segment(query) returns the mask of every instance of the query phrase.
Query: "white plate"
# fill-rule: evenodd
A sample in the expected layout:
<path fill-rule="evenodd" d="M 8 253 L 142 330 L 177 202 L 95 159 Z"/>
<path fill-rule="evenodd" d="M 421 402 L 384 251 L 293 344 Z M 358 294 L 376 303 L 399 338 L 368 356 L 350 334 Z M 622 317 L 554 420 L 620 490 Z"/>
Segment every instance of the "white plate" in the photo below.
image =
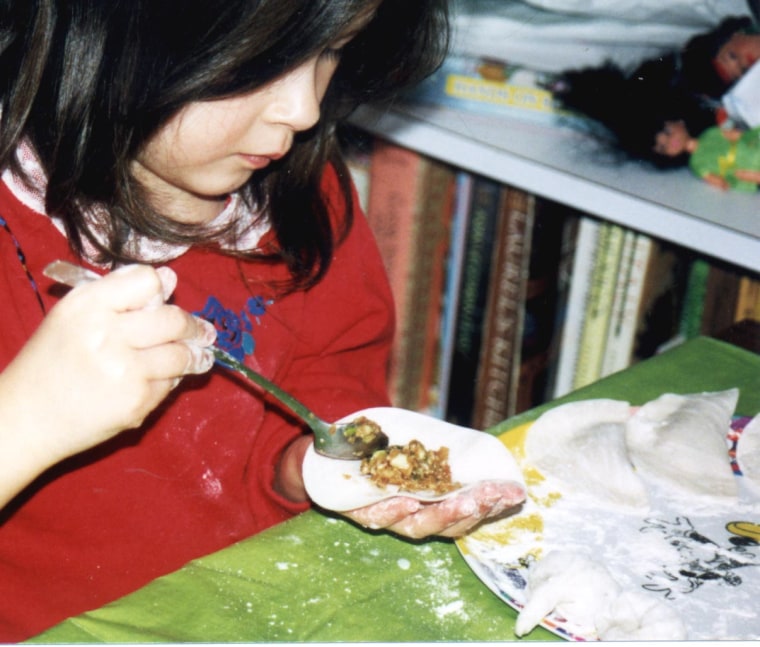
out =
<path fill-rule="evenodd" d="M 749 418 L 735 417 L 727 436 L 728 457 L 740 484 L 740 500 L 732 505 L 697 510 L 661 490 L 654 490 L 652 510 L 647 514 L 611 514 L 609 510 L 567 501 L 558 492 L 549 490 L 524 459 L 524 440 L 530 428 L 529 424 L 505 433 L 502 438 L 522 466 L 528 483 L 528 499 L 520 512 L 506 519 L 489 523 L 456 542 L 462 556 L 475 573 L 498 597 L 519 612 L 527 599 L 527 576 L 530 563 L 553 550 L 575 551 L 589 555 L 605 565 L 625 589 L 643 591 L 674 607 L 687 625 L 690 640 L 747 640 L 760 638 L 760 617 L 757 613 L 757 601 L 760 597 L 760 543 L 731 531 L 732 522 L 760 529 L 760 496 L 746 485 L 734 458 L 741 433 Z M 595 630 L 552 612 L 541 622 L 543 627 L 567 640 L 597 640 Z"/>
<path fill-rule="evenodd" d="M 318 505 L 328 510 L 345 511 L 365 506 L 395 496 L 405 496 L 427 501 L 441 500 L 485 480 L 506 480 L 523 484 L 522 473 L 513 456 L 499 439 L 487 433 L 462 427 L 419 413 L 392 407 L 376 407 L 354 413 L 337 422 L 346 422 L 363 415 L 378 423 L 389 438 L 390 444 L 404 445 L 414 439 L 419 440 L 431 451 L 444 446 L 449 448 L 449 461 L 453 481 L 461 483 L 463 487 L 450 493 L 436 496 L 425 492 L 399 492 L 397 487 L 379 488 L 360 472 L 360 461 L 332 459 L 318 454 L 311 445 L 307 451 L 303 465 L 304 482 L 310 498 Z"/>

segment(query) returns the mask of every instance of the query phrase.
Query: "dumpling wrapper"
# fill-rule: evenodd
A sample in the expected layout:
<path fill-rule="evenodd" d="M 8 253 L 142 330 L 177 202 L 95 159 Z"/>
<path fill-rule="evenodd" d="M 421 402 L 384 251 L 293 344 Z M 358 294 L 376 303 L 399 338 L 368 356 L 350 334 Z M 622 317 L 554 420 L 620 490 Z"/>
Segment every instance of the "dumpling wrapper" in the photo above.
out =
<path fill-rule="evenodd" d="M 392 407 L 368 408 L 352 414 L 337 422 L 346 422 L 363 415 L 378 423 L 389 438 L 391 445 L 405 445 L 413 439 L 419 440 L 428 450 L 436 450 L 443 446 L 448 447 L 452 481 L 460 483 L 462 487 L 443 495 L 435 496 L 428 492 L 399 492 L 396 486 L 382 488 L 372 483 L 368 477 L 360 473 L 360 461 L 332 459 L 318 454 L 311 445 L 306 453 L 303 465 L 304 484 L 310 497 L 320 507 L 338 512 L 356 509 L 395 496 L 405 496 L 426 501 L 442 500 L 482 481 L 506 481 L 515 482 L 525 489 L 522 473 L 512 454 L 496 437 L 484 432 L 462 427 L 419 413 Z"/>
<path fill-rule="evenodd" d="M 626 439 L 631 460 L 643 477 L 658 482 L 675 495 L 683 495 L 735 500 L 738 495 L 738 485 L 730 465 L 726 438 L 738 399 L 739 392 L 736 388 L 723 391 L 683 395 L 665 394 L 639 408 L 628 421 Z"/>
<path fill-rule="evenodd" d="M 629 458 L 625 442 L 625 425 L 631 414 L 629 402 L 609 399 L 590 399 L 560 405 L 543 413 L 529 429 L 525 445 L 527 461 L 538 469 L 545 477 L 560 481 L 563 496 L 579 495 L 613 507 L 641 511 L 649 508 L 649 499 L 645 485 L 635 472 Z"/>
<path fill-rule="evenodd" d="M 754 491 L 760 492 L 760 413 L 745 426 L 738 440 L 736 452 L 736 460 L 743 475 L 744 483 Z"/>

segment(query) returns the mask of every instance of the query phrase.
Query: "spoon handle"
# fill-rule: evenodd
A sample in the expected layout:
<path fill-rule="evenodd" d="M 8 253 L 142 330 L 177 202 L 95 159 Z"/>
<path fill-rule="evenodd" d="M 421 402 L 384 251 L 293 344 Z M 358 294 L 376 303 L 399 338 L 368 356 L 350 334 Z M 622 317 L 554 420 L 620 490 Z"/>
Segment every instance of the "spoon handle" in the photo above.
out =
<path fill-rule="evenodd" d="M 219 365 L 237 372 L 279 400 L 308 425 L 318 437 L 330 432 L 331 425 L 317 417 L 313 412 L 287 392 L 260 374 L 246 366 L 231 355 L 217 346 L 213 346 L 212 351 Z"/>

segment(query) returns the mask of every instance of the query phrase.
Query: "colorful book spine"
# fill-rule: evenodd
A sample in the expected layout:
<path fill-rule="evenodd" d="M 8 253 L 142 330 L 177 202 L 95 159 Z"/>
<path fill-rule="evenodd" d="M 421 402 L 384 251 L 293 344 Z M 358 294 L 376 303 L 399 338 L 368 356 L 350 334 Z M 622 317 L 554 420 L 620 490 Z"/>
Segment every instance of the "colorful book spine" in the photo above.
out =
<path fill-rule="evenodd" d="M 456 317 L 458 308 L 470 211 L 471 198 L 474 176 L 467 171 L 460 171 L 457 176 L 450 236 L 446 266 L 446 280 L 443 297 L 440 333 L 438 372 L 435 398 L 428 409 L 429 414 L 442 419 L 446 416 L 456 333 Z"/>
<path fill-rule="evenodd" d="M 472 426 L 477 429 L 487 429 L 508 417 L 514 405 L 514 396 L 519 380 L 525 302 L 530 265 L 530 245 L 534 212 L 534 197 L 519 189 L 505 186 L 502 191 L 502 203 L 492 258 L 482 342 L 480 353 Z"/>
<path fill-rule="evenodd" d="M 596 219 L 584 216 L 580 218 L 572 266 L 571 280 L 565 309 L 563 315 L 563 322 L 556 368 L 553 397 L 557 398 L 572 391 L 577 364 L 587 300 L 590 289 L 601 225 Z"/>
<path fill-rule="evenodd" d="M 619 281 L 622 286 L 621 302 L 610 323 L 610 328 L 603 362 L 602 377 L 629 367 L 632 360 L 636 331 L 637 319 L 643 292 L 645 278 L 653 243 L 649 236 L 628 230 L 626 234 L 627 241 L 623 244 L 629 248 L 624 252 L 628 260 L 621 260 L 621 271 Z"/>
<path fill-rule="evenodd" d="M 679 335 L 681 339 L 686 340 L 699 336 L 701 332 L 702 321 L 709 268 L 709 264 L 704 258 L 695 258 L 690 264 L 679 326 Z"/>
<path fill-rule="evenodd" d="M 530 265 L 523 314 L 523 328 L 520 355 L 520 364 L 516 387 L 511 390 L 509 416 L 523 412 L 546 401 L 551 367 L 552 348 L 558 327 L 556 323 L 562 297 L 559 278 L 565 254 L 564 245 L 568 223 L 575 220 L 574 213 L 565 206 L 545 199 L 537 199 L 535 205 L 530 244 Z"/>
<path fill-rule="evenodd" d="M 746 276 L 741 276 L 739 283 L 739 288 L 736 309 L 734 317 L 735 322 L 747 320 L 760 321 L 760 277 Z"/>
<path fill-rule="evenodd" d="M 618 225 L 606 222 L 601 225 L 594 267 L 591 277 L 576 368 L 573 380 L 573 388 L 576 389 L 596 381 L 600 377 L 614 293 L 618 274 L 624 230 Z"/>
<path fill-rule="evenodd" d="M 456 424 L 471 426 L 476 382 L 491 261 L 501 194 L 501 185 L 496 181 L 476 175 L 472 189 L 469 221 L 457 312 L 454 348 L 449 386 L 446 419 Z"/>
<path fill-rule="evenodd" d="M 399 405 L 408 409 L 422 411 L 429 408 L 434 394 L 439 343 L 439 333 L 442 310 L 442 298 L 445 279 L 445 261 L 448 246 L 456 175 L 452 168 L 435 160 L 428 160 L 425 166 L 426 174 L 418 195 L 415 217 L 413 262 L 410 268 L 407 305 L 407 310 L 402 315 L 405 321 L 406 334 L 404 356 L 404 367 L 398 376 L 397 388 Z"/>
<path fill-rule="evenodd" d="M 424 267 L 424 263 L 434 262 L 431 250 L 421 254 L 420 246 L 437 241 L 440 234 L 429 231 L 442 223 L 437 219 L 432 223 L 423 222 L 422 211 L 428 218 L 432 209 L 442 206 L 450 198 L 445 189 L 430 189 L 442 185 L 441 176 L 451 173 L 447 167 L 415 152 L 377 138 L 374 145 L 370 167 L 370 187 L 367 216 L 384 260 L 395 302 L 397 326 L 389 371 L 390 396 L 394 405 L 415 409 L 420 398 L 422 351 L 418 341 L 428 328 L 427 322 L 420 323 L 420 318 L 428 317 L 430 298 L 430 266 Z M 414 300 L 424 298 L 424 304 Z"/>

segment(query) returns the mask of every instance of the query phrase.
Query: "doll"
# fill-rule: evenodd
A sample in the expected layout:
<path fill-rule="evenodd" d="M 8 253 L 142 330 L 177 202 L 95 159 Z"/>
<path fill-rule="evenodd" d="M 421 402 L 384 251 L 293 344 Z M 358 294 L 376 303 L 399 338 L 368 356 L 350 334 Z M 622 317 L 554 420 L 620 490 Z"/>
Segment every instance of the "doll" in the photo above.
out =
<path fill-rule="evenodd" d="M 655 153 L 671 156 L 679 156 L 686 152 L 689 157 L 689 166 L 693 173 L 710 184 L 719 188 L 751 192 L 755 192 L 760 181 L 760 127 L 744 131 L 733 128 L 710 127 L 697 138 L 690 136 L 682 121 L 668 121 L 656 136 Z"/>

